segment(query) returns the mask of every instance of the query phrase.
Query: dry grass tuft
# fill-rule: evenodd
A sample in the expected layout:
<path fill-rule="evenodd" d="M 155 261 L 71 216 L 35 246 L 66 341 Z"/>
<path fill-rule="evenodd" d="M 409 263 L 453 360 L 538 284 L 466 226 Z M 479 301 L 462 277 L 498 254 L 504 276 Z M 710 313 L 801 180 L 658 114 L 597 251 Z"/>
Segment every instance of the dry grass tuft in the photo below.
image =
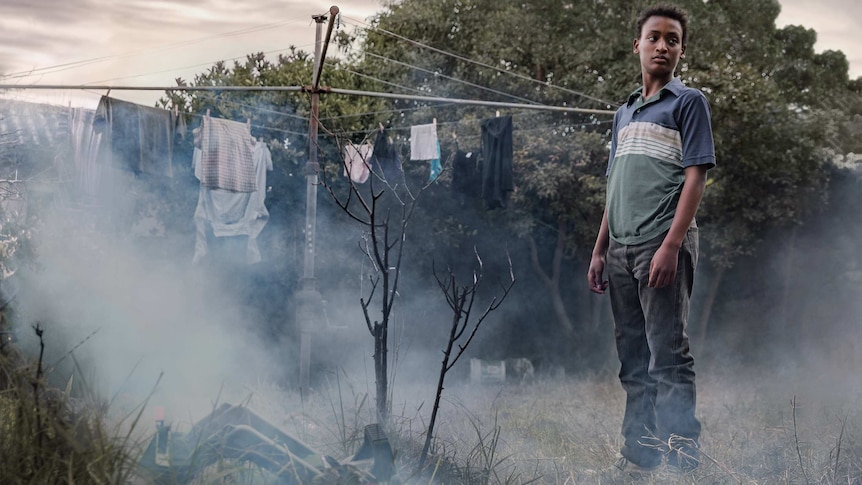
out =
<path fill-rule="evenodd" d="M 6 484 L 123 483 L 130 478 L 136 464 L 135 444 L 131 438 L 131 431 L 118 433 L 119 428 L 112 428 L 108 426 L 107 406 L 90 395 L 72 397 L 70 389 L 62 390 L 47 387 L 41 375 L 41 363 L 28 361 L 10 345 L 0 351 L 0 464 L 0 483 Z M 134 429 L 134 423 L 126 422 L 126 429 Z"/>

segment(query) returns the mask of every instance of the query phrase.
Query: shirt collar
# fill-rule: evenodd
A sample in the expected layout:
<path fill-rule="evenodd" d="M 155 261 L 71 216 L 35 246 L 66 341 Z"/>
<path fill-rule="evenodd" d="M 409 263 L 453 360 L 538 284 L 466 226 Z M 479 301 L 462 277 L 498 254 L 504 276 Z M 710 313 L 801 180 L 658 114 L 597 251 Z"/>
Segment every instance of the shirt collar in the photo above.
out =
<path fill-rule="evenodd" d="M 661 88 L 660 92 L 666 90 L 676 96 L 679 96 L 681 92 L 685 86 L 682 83 L 678 77 L 675 77 L 663 87 Z M 630 94 L 627 101 L 627 105 L 630 105 L 635 102 L 642 93 L 643 89 L 643 86 L 640 86 L 634 91 Z"/>

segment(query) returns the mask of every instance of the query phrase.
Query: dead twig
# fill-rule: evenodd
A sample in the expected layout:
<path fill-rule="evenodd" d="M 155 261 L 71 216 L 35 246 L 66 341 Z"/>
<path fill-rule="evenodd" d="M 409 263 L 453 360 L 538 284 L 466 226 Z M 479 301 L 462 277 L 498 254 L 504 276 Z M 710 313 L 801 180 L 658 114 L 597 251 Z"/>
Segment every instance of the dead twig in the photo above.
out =
<path fill-rule="evenodd" d="M 805 469 L 801 452 L 799 439 L 798 434 L 797 419 L 797 405 L 796 396 L 794 396 L 791 402 L 792 408 L 792 415 L 793 427 L 795 443 L 796 450 L 801 470 L 806 484 L 811 484 Z"/>

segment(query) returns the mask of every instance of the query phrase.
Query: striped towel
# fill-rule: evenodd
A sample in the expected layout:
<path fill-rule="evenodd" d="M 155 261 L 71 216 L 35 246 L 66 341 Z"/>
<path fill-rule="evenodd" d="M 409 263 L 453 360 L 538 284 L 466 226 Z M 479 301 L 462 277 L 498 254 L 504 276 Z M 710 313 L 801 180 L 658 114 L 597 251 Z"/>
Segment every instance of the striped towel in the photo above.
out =
<path fill-rule="evenodd" d="M 251 135 L 248 126 L 243 123 L 218 118 L 204 117 L 201 128 L 201 185 L 210 188 L 215 188 L 237 192 L 254 192 L 256 188 L 255 172 L 252 158 L 256 141 Z"/>

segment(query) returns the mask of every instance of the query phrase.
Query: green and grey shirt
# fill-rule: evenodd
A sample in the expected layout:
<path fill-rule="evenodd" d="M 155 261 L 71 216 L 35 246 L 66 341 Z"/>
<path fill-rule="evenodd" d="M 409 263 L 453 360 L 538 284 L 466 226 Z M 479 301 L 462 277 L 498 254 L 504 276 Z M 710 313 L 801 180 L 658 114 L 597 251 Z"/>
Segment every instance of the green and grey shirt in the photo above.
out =
<path fill-rule="evenodd" d="M 618 109 L 614 116 L 613 133 L 608 169 L 607 206 L 610 237 L 621 244 L 634 245 L 645 243 L 670 229 L 685 179 L 685 167 L 697 165 L 715 166 L 715 156 L 708 101 L 702 91 L 684 86 L 678 78 L 674 78 L 655 95 L 646 100 L 642 98 L 642 87 L 632 93 L 625 104 Z"/>

